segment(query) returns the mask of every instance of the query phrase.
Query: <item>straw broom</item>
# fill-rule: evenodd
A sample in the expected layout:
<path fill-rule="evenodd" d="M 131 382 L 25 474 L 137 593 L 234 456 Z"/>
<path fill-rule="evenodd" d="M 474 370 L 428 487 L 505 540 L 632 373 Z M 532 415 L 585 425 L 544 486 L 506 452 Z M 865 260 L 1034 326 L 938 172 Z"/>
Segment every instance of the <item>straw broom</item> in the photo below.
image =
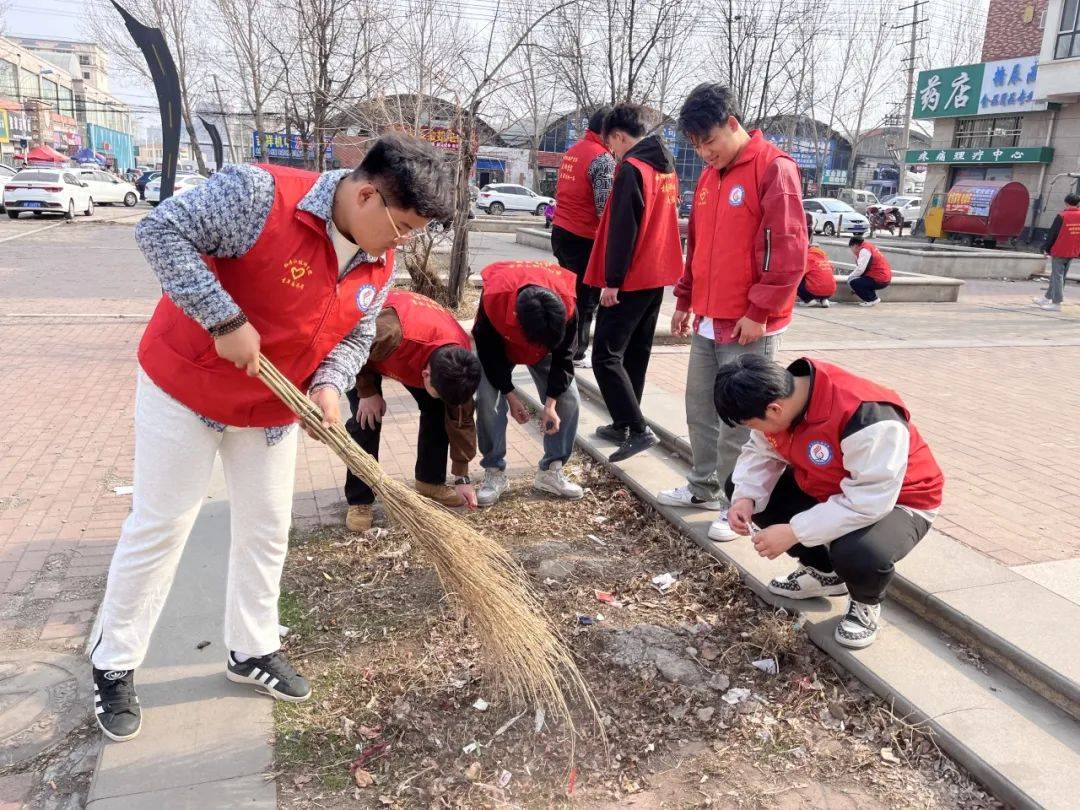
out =
<path fill-rule="evenodd" d="M 292 384 L 265 356 L 260 355 L 258 376 L 317 438 L 329 446 L 356 476 L 368 484 L 381 499 L 392 520 L 407 529 L 432 562 L 447 595 L 464 612 L 481 644 L 483 653 L 495 671 L 504 678 L 510 696 L 546 710 L 566 722 L 572 732 L 576 730 L 566 693 L 577 694 L 585 702 L 603 736 L 598 709 L 564 640 L 557 634 L 521 569 L 503 547 L 484 536 L 456 516 L 386 475 L 374 458 L 358 446 L 340 423 L 324 428 L 322 411 Z"/>

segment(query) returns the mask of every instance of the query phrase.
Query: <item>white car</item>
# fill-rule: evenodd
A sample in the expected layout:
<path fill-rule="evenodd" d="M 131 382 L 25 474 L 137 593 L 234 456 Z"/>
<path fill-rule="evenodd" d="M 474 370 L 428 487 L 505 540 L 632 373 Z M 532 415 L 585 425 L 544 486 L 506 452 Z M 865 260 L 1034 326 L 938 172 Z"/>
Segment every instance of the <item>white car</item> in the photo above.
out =
<path fill-rule="evenodd" d="M 128 207 L 136 205 L 138 201 L 138 193 L 133 184 L 123 181 L 100 169 L 88 168 L 78 168 L 78 175 L 82 181 L 88 184 L 95 204 L 122 204 Z"/>
<path fill-rule="evenodd" d="M 476 203 L 479 208 L 490 214 L 501 214 L 505 211 L 526 211 L 538 216 L 543 216 L 545 207 L 555 202 L 553 198 L 542 196 L 523 186 L 503 183 L 484 186 L 479 192 Z"/>
<path fill-rule="evenodd" d="M 89 186 L 80 180 L 72 170 L 41 168 L 28 168 L 20 171 L 6 182 L 3 197 L 4 205 L 10 218 L 17 219 L 22 212 L 27 211 L 39 216 L 45 213 L 63 214 L 70 221 L 79 211 L 89 217 L 93 213 L 94 203 Z"/>
<path fill-rule="evenodd" d="M 175 179 L 173 197 L 199 186 L 208 180 L 200 175 L 188 174 L 178 174 Z M 144 196 L 151 206 L 155 206 L 160 202 L 161 180 L 160 176 L 148 182 Z"/>
<path fill-rule="evenodd" d="M 812 215 L 814 233 L 822 233 L 829 237 L 845 232 L 857 235 L 865 233 L 869 228 L 869 221 L 848 204 L 837 199 L 829 198 L 810 198 L 802 200 L 804 211 Z"/>
<path fill-rule="evenodd" d="M 17 170 L 5 164 L 0 164 L 0 213 L 4 212 L 3 199 L 3 194 L 6 183 L 9 180 L 17 173 Z"/>
<path fill-rule="evenodd" d="M 905 226 L 910 226 L 922 216 L 922 207 L 921 198 L 916 196 L 902 195 L 895 195 L 883 201 L 881 204 L 887 207 L 896 207 L 900 209 L 904 222 Z"/>

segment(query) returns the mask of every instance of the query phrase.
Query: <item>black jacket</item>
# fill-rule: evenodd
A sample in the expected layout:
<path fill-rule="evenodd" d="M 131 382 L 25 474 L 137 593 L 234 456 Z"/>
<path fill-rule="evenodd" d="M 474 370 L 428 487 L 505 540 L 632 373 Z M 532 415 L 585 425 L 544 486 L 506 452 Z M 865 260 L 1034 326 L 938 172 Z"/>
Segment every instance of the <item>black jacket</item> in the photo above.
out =
<path fill-rule="evenodd" d="M 609 288 L 620 288 L 630 267 L 644 211 L 643 181 L 640 171 L 625 159 L 635 158 L 650 165 L 661 173 L 675 172 L 674 157 L 658 135 L 649 135 L 641 140 L 628 151 L 617 169 L 612 190 L 608 204 L 611 209 L 608 230 L 605 263 L 605 285 Z"/>

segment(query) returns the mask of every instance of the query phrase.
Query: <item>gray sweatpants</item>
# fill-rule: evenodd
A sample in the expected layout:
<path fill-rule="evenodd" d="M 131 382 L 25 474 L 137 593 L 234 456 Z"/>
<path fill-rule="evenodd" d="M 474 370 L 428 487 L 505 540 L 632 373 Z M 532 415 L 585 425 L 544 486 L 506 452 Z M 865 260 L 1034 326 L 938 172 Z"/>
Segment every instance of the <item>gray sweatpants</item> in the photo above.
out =
<path fill-rule="evenodd" d="M 685 396 L 685 407 L 693 461 L 688 480 L 691 493 L 701 499 L 723 499 L 723 484 L 731 474 L 743 446 L 749 438 L 749 430 L 742 427 L 729 427 L 720 420 L 717 414 L 713 397 L 714 382 L 719 368 L 743 354 L 753 353 L 773 359 L 780 344 L 780 335 L 768 336 L 745 346 L 735 343 L 721 344 L 695 333 L 692 337 Z"/>

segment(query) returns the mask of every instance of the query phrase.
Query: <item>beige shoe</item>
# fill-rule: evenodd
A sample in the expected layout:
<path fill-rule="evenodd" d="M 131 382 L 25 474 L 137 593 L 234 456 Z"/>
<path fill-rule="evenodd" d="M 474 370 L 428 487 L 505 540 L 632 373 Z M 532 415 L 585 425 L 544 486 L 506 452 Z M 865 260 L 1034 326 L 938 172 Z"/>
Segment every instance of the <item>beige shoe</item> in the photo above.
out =
<path fill-rule="evenodd" d="M 465 499 L 454 488 L 444 484 L 433 484 L 417 481 L 415 484 L 415 488 L 418 493 L 440 504 L 449 508 L 455 508 L 465 505 Z"/>
<path fill-rule="evenodd" d="M 348 509 L 345 521 L 345 525 L 348 531 L 352 532 L 361 533 L 370 529 L 372 525 L 373 509 L 371 505 L 351 505 Z"/>

